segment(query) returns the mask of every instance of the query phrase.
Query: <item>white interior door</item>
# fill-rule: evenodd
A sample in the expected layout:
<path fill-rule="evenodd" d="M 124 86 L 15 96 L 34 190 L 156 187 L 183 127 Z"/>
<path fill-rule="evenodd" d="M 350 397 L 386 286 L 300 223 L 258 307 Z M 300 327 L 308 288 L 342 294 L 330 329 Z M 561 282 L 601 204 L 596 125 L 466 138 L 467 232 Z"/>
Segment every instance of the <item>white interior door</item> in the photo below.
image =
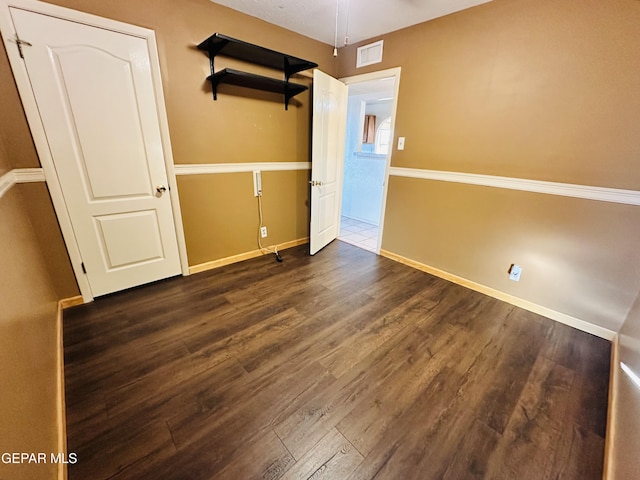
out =
<path fill-rule="evenodd" d="M 342 186 L 342 174 L 346 129 L 347 103 L 347 85 L 317 69 L 314 71 L 313 90 L 312 155 L 310 253 L 313 255 L 337 237 L 340 223 L 340 206 Z"/>
<path fill-rule="evenodd" d="M 26 68 L 76 239 L 93 296 L 98 296 L 175 275 L 182 271 L 168 187 L 158 113 L 146 41 L 141 38 L 11 7 L 11 18 L 22 45 Z"/>

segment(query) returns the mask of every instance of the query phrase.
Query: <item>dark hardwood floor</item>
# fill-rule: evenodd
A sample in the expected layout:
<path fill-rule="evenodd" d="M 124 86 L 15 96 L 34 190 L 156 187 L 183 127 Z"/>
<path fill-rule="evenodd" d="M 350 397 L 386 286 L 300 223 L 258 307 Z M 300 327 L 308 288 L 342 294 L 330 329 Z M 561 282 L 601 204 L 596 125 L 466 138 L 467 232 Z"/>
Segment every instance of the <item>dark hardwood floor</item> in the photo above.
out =
<path fill-rule="evenodd" d="M 338 241 L 311 258 L 305 246 L 284 251 L 282 264 L 263 257 L 184 278 L 176 278 L 103 298 L 64 312 L 65 367 L 68 449 L 78 455 L 78 464 L 68 466 L 70 480 L 331 479 L 600 479 L 602 475 L 610 352 L 609 342 Z"/>

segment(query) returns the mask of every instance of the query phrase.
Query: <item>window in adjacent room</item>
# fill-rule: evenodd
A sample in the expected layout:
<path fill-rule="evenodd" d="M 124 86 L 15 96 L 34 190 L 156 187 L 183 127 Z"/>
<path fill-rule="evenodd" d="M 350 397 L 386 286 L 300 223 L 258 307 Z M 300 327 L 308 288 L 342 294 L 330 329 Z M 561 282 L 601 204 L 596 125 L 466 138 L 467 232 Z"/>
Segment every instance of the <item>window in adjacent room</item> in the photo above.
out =
<path fill-rule="evenodd" d="M 387 154 L 389 149 L 391 129 L 391 117 L 384 119 L 380 124 L 377 129 L 375 143 L 375 154 Z"/>

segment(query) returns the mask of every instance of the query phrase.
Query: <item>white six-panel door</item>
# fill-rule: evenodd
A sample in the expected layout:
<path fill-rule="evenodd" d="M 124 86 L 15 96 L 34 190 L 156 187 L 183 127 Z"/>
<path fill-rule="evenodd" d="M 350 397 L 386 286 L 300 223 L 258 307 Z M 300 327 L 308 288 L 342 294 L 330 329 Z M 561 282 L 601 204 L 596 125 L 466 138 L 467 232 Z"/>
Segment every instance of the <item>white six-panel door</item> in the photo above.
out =
<path fill-rule="evenodd" d="M 317 69 L 314 71 L 313 90 L 312 157 L 310 244 L 310 253 L 313 255 L 337 237 L 339 228 L 341 201 L 342 177 L 346 130 L 347 100 L 347 85 Z"/>
<path fill-rule="evenodd" d="M 168 187 L 163 148 L 147 43 L 141 38 L 11 7 L 11 17 L 22 44 L 25 64 L 50 151 L 93 296 L 97 296 L 179 274 L 181 265 Z"/>

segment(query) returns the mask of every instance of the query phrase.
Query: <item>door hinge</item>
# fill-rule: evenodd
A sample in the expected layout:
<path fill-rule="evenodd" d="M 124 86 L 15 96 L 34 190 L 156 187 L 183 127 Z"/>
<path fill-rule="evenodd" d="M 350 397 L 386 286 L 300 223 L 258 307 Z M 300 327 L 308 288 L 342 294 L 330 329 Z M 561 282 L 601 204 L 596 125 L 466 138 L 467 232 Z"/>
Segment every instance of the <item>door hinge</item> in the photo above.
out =
<path fill-rule="evenodd" d="M 24 55 L 22 45 L 28 46 L 32 46 L 32 44 L 31 43 L 20 39 L 17 33 L 16 33 L 15 37 L 17 38 L 15 40 L 17 45 L 20 57 L 23 59 L 25 58 Z"/>
<path fill-rule="evenodd" d="M 82 270 L 85 275 L 87 272 L 84 262 L 82 262 L 81 265 Z"/>

